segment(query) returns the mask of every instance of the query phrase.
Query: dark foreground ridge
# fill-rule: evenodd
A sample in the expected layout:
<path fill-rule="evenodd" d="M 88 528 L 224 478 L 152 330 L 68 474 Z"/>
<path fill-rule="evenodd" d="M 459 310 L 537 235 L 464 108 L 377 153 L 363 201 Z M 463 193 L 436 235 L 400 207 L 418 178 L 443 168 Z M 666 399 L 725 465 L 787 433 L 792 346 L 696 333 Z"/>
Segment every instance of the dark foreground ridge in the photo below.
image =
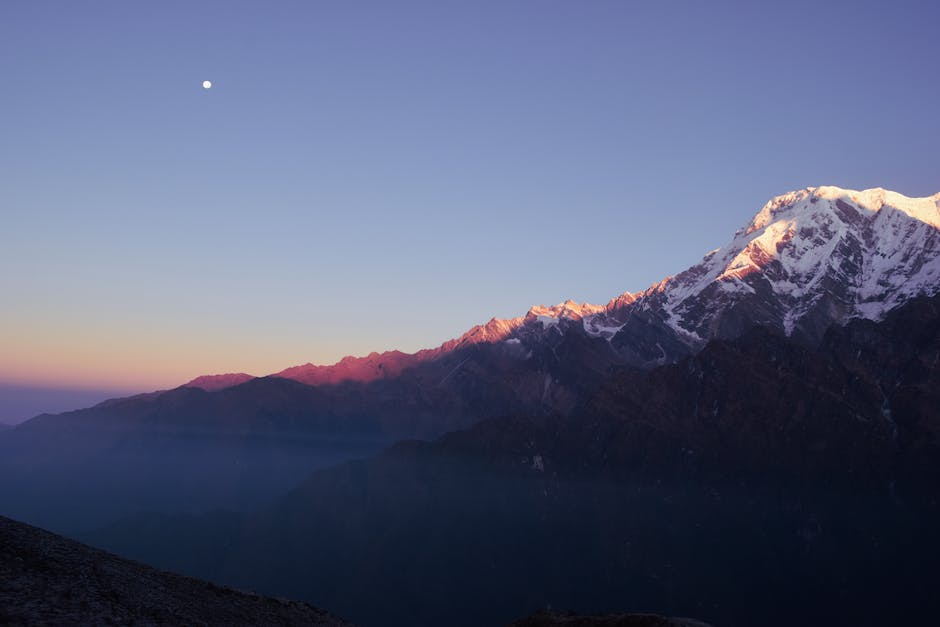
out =
<path fill-rule="evenodd" d="M 303 602 L 277 599 L 239 591 L 200 580 L 157 570 L 7 518 L 0 517 L 0 625 L 107 624 L 146 624 L 228 625 L 241 624 L 339 627 L 352 625 Z"/>
<path fill-rule="evenodd" d="M 588 616 L 567 612 L 542 611 L 514 622 L 508 627 L 711 627 L 706 623 L 689 618 L 673 617 L 668 617 L 652 614 L 628 614 Z"/>

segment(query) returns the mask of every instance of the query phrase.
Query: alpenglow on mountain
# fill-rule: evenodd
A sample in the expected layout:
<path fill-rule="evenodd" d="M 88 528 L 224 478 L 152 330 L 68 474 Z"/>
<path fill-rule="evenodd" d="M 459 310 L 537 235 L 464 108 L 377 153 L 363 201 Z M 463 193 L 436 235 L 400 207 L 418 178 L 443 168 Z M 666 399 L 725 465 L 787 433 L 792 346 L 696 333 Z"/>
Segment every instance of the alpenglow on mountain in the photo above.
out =
<path fill-rule="evenodd" d="M 237 374 L 203 377 L 173 390 L 108 401 L 91 408 L 55 415 L 41 415 L 3 433 L 0 445 L 0 497 L 9 515 L 61 531 L 89 528 L 144 509 L 243 508 L 256 505 L 315 469 L 374 452 L 397 439 L 432 438 L 488 420 L 509 416 L 573 417 L 622 366 L 649 369 L 700 354 L 710 341 L 736 339 L 757 326 L 811 349 L 819 348 L 827 329 L 855 318 L 878 319 L 918 296 L 940 293 L 940 194 L 916 200 L 881 190 L 857 192 L 827 187 L 801 190 L 773 199 L 723 246 L 691 268 L 637 293 L 625 293 L 602 306 L 567 302 L 551 307 L 533 307 L 523 316 L 507 320 L 495 319 L 437 347 L 409 354 L 396 351 L 343 360 L 331 366 L 301 365 L 264 378 Z M 38 487 L 30 492 L 21 489 L 25 476 Z"/>
<path fill-rule="evenodd" d="M 505 343 L 523 357 L 532 343 L 570 332 L 605 340 L 617 353 L 613 361 L 644 368 L 668 363 L 702 348 L 712 338 L 730 339 L 757 325 L 773 328 L 811 344 L 817 342 L 830 324 L 843 324 L 853 318 L 880 319 L 885 313 L 918 295 L 932 295 L 940 291 L 940 193 L 924 198 L 912 198 L 880 188 L 858 191 L 828 186 L 793 191 L 771 199 L 727 244 L 707 254 L 700 263 L 637 293 L 625 292 L 605 305 L 579 304 L 570 300 L 552 307 L 534 306 L 523 316 L 511 319 L 493 319 L 438 347 L 408 354 L 397 351 L 345 358 L 332 366 L 305 365 L 288 368 L 273 375 L 315 385 L 354 381 L 364 382 L 396 376 L 409 368 L 471 345 Z M 186 385 L 212 390 L 245 382 L 249 377 L 243 374 L 212 378 L 200 377 Z"/>

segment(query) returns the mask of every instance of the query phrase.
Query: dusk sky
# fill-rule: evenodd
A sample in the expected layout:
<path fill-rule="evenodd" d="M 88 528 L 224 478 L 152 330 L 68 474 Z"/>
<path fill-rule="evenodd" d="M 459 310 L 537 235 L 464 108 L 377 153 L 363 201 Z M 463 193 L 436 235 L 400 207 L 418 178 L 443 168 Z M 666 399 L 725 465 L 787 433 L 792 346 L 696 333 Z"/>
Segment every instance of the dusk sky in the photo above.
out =
<path fill-rule="evenodd" d="M 305 362 L 330 363 L 347 354 L 435 346 L 490 318 L 522 316 L 530 305 L 573 300 L 603 303 L 682 270 L 725 242 L 772 196 L 805 186 L 886 187 L 914 197 L 940 192 L 937 152 L 940 135 L 940 11 L 935 3 L 703 2 L 69 2 L 9 1 L 0 6 L 0 323 L 0 385 L 135 391 L 172 387 L 203 373 L 246 371 L 259 376 Z"/>

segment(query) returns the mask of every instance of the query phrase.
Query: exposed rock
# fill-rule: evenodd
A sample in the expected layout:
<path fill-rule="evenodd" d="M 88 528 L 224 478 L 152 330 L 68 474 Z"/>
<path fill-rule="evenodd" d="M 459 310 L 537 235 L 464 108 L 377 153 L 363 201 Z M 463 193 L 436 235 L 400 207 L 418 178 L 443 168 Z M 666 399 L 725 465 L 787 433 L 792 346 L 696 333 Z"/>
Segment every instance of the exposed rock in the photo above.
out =
<path fill-rule="evenodd" d="M 635 613 L 612 615 L 580 615 L 572 612 L 540 611 L 532 615 L 511 623 L 508 627 L 710 627 L 707 623 L 687 618 L 668 617 L 652 614 L 639 614 Z"/>
<path fill-rule="evenodd" d="M 0 625 L 59 625 L 124 624 L 147 625 L 299 625 L 329 627 L 343 627 L 351 624 L 305 603 L 262 596 L 151 568 L 16 521 L 0 517 Z"/>

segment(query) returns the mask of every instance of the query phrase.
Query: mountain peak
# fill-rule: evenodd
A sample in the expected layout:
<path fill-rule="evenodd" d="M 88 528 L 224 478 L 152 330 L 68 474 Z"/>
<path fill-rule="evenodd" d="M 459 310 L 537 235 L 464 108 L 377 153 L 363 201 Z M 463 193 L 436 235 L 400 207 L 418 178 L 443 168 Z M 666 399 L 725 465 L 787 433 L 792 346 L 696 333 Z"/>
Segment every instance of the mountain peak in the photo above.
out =
<path fill-rule="evenodd" d="M 579 320 L 585 316 L 601 312 L 606 308 L 602 305 L 596 305 L 588 303 L 578 303 L 571 299 L 553 306 L 536 305 L 531 307 L 526 314 L 527 320 L 533 317 L 540 318 L 545 318 Z"/>
<path fill-rule="evenodd" d="M 798 331 L 810 339 L 818 339 L 830 323 L 843 323 L 854 317 L 876 319 L 913 296 L 936 293 L 940 287 L 940 197 L 912 198 L 880 188 L 858 191 L 829 186 L 797 190 L 775 197 L 765 204 L 746 227 L 736 232 L 731 242 L 704 257 L 701 263 L 644 292 L 642 309 L 654 312 L 681 336 L 695 343 L 714 337 L 732 337 L 748 325 L 760 324 L 776 327 L 788 334 Z"/>
<path fill-rule="evenodd" d="M 771 198 L 727 244 L 706 254 L 700 263 L 636 293 L 625 292 L 602 306 L 570 300 L 552 306 L 534 305 L 522 316 L 506 319 L 494 318 L 437 347 L 410 354 L 394 351 L 345 358 L 330 366 L 301 365 L 283 370 L 275 375 L 314 385 L 388 378 L 419 364 L 463 348 L 564 332 L 576 321 L 587 335 L 614 343 L 631 364 L 659 364 L 692 351 L 712 338 L 733 338 L 753 326 L 764 325 L 817 342 L 831 323 L 843 324 L 853 317 L 876 319 L 914 296 L 935 294 L 940 288 L 940 193 L 924 198 L 913 198 L 882 188 L 855 190 L 822 185 L 793 191 Z M 212 390 L 244 382 L 250 374 L 199 377 L 186 385 Z"/>
<path fill-rule="evenodd" d="M 927 223 L 936 228 L 940 228 L 940 193 L 928 197 L 914 198 L 879 187 L 859 191 L 835 186 L 807 187 L 774 197 L 766 203 L 742 232 L 746 235 L 766 227 L 775 220 L 790 216 L 797 217 L 820 209 L 820 201 L 828 201 L 829 206 L 849 205 L 865 214 L 871 215 L 880 211 L 886 206 L 902 212 L 919 221 Z"/>
<path fill-rule="evenodd" d="M 236 386 L 256 378 L 252 375 L 245 373 L 225 373 L 227 374 L 204 375 L 197 377 L 186 383 L 182 387 L 200 388 L 206 391 L 215 391 L 226 388 Z"/>

